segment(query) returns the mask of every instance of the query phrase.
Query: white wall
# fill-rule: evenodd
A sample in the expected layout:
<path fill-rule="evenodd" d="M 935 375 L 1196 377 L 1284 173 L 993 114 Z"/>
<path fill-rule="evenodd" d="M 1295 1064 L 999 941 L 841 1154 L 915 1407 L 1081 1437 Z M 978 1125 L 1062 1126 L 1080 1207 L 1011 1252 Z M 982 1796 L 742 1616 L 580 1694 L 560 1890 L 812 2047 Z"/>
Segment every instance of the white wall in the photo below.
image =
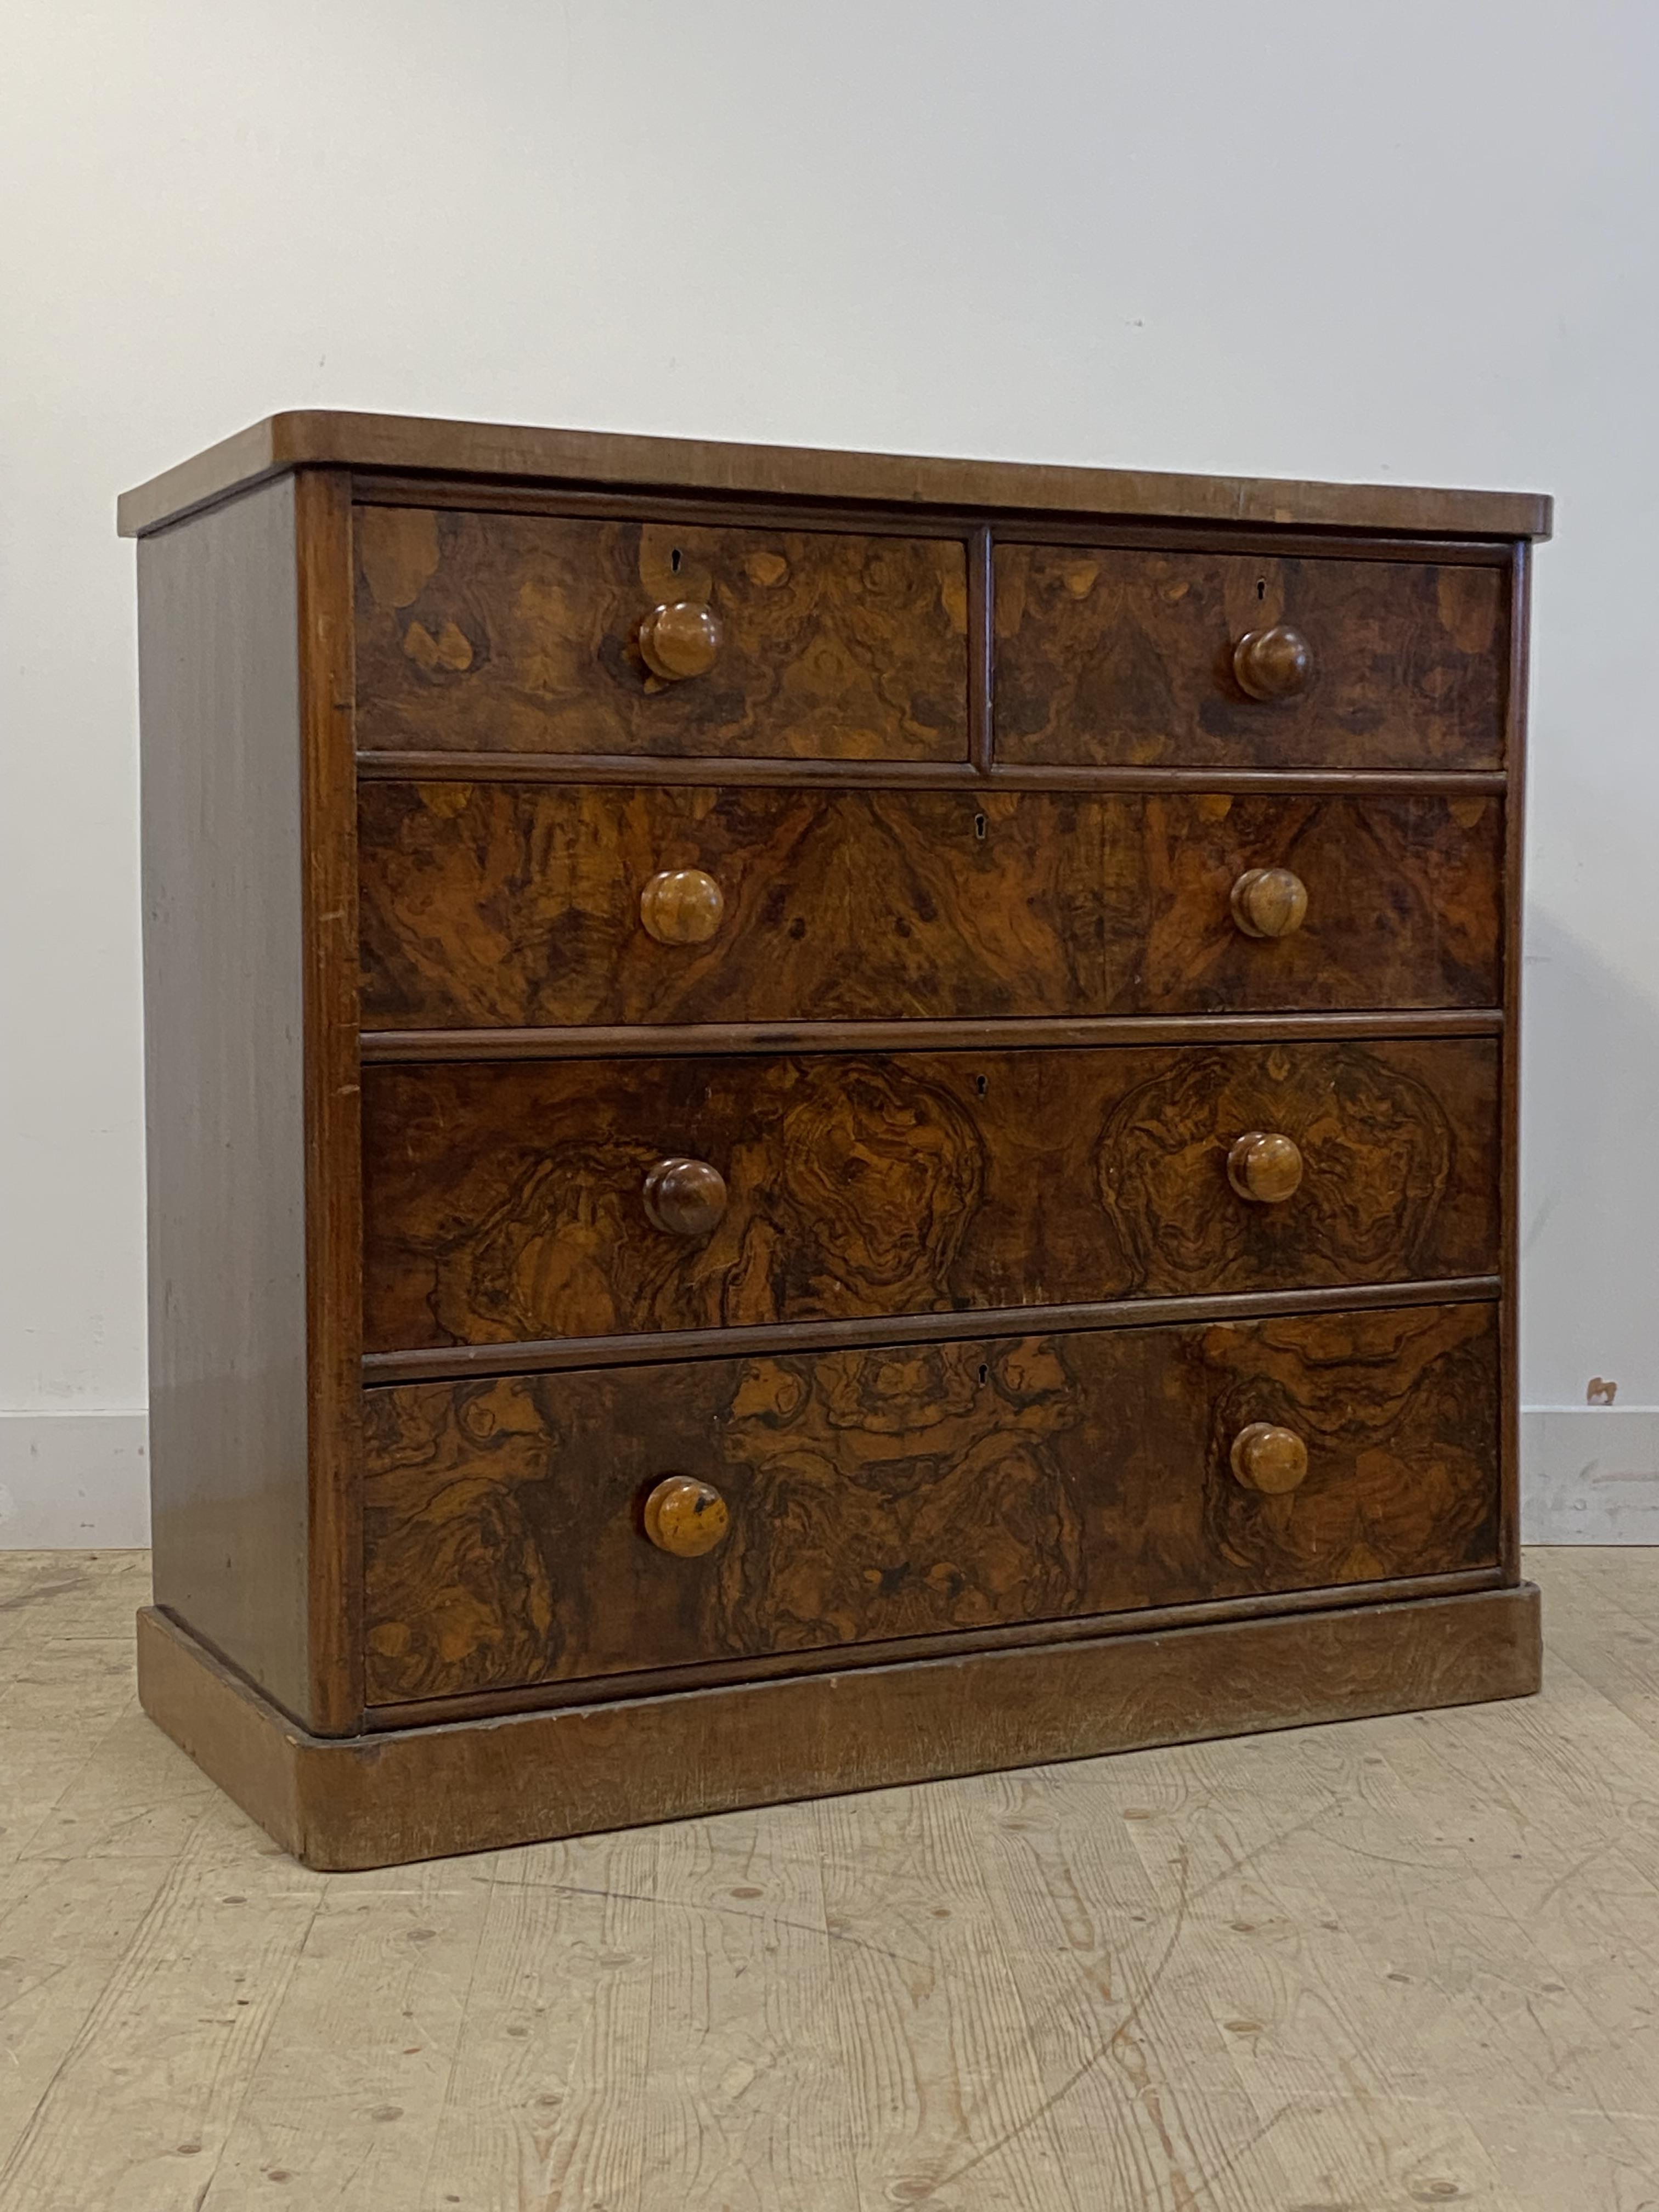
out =
<path fill-rule="evenodd" d="M 1636 1525 L 1659 1463 L 1659 899 L 1649 862 L 1659 788 L 1650 532 L 1659 474 L 1656 283 L 1659 11 L 1649 0 L 11 0 L 0 59 L 0 404 L 3 724 L 0 1361 L 2 1542 L 130 1540 L 141 1526 L 142 1212 L 131 549 L 112 537 L 114 492 L 271 409 L 323 404 L 742 438 L 1213 471 L 1541 488 L 1559 494 L 1559 542 L 1538 558 L 1529 974 L 1525 1398 L 1581 1410 L 1591 1376 L 1617 1381 L 1618 1404 L 1529 1425 L 1551 1526 Z"/>

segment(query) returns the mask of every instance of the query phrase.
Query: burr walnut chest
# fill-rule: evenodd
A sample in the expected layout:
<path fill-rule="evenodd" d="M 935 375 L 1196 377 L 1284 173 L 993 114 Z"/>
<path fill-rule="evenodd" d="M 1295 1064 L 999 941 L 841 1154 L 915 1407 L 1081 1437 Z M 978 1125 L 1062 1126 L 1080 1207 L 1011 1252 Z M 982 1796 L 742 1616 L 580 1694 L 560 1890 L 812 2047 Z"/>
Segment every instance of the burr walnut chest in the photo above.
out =
<path fill-rule="evenodd" d="M 1549 532 L 1545 498 L 844 454 L 310 412 L 275 417 L 126 496 L 120 523 L 139 540 L 155 1603 L 139 1624 L 145 1705 L 287 1847 L 319 1866 L 365 1866 L 799 1796 L 1531 1690 L 1538 1677 L 1537 1593 L 1519 1581 L 1515 1474 L 1515 1195 L 1518 870 L 1529 544 Z"/>

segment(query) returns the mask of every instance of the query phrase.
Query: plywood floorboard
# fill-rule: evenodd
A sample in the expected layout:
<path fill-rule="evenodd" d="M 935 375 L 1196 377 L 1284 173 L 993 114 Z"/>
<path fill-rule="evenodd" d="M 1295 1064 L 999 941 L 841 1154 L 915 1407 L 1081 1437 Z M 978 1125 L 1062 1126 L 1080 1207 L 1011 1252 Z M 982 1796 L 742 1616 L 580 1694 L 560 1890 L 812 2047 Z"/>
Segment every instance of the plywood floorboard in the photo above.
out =
<path fill-rule="evenodd" d="M 1659 1549 L 1531 1553 L 1546 1597 L 1547 1684 L 1540 1698 L 1042 1768 L 360 1875 L 313 1875 L 278 1853 L 136 1710 L 131 1679 L 131 1613 L 148 1594 L 143 1554 L 0 1554 L 0 2212 L 1381 2212 L 1446 2203 L 1497 2212 L 1659 2212 Z"/>

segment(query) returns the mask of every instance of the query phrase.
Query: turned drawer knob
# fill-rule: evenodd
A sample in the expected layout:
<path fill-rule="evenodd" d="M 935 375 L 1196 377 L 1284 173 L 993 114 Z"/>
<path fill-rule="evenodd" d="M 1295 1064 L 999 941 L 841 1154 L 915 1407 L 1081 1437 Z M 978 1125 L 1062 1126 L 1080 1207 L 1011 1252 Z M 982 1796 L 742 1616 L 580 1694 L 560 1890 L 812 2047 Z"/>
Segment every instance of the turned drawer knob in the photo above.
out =
<path fill-rule="evenodd" d="M 720 1171 L 709 1163 L 678 1155 L 660 1160 L 646 1174 L 643 1197 L 648 1216 L 657 1228 L 684 1237 L 702 1236 L 713 1229 L 723 1217 L 727 1200 L 727 1187 Z"/>
<path fill-rule="evenodd" d="M 643 1527 L 649 1541 L 659 1549 L 677 1557 L 693 1558 L 705 1554 L 719 1545 L 727 1533 L 729 1516 L 725 1500 L 714 1487 L 686 1475 L 671 1475 L 658 1482 L 647 1495 L 643 1508 Z"/>
<path fill-rule="evenodd" d="M 1299 878 L 1290 870 L 1276 867 L 1249 869 L 1236 880 L 1230 898 L 1235 924 L 1243 934 L 1260 939 L 1279 939 L 1295 933 L 1305 920 L 1308 901 L 1306 888 Z"/>
<path fill-rule="evenodd" d="M 1286 624 L 1279 624 L 1248 633 L 1235 644 L 1233 653 L 1234 674 L 1241 690 L 1255 701 L 1271 702 L 1294 697 L 1305 690 L 1312 673 L 1312 655 L 1306 640 L 1299 632 Z"/>
<path fill-rule="evenodd" d="M 659 605 L 641 620 L 636 636 L 640 655 L 651 673 L 665 682 L 683 681 L 705 674 L 713 667 L 720 650 L 723 633 L 718 618 L 707 605 L 686 600 Z"/>
<path fill-rule="evenodd" d="M 1290 1429 L 1259 1421 L 1245 1427 L 1235 1439 L 1230 1453 L 1233 1474 L 1245 1486 L 1270 1495 L 1291 1492 L 1300 1485 L 1308 1473 L 1308 1453 L 1304 1441 Z"/>
<path fill-rule="evenodd" d="M 724 912 L 724 898 L 717 880 L 700 868 L 663 871 L 653 876 L 641 890 L 640 902 L 641 921 L 648 934 L 660 943 L 675 945 L 703 943 L 713 937 L 719 927 Z"/>
<path fill-rule="evenodd" d="M 1226 1170 L 1233 1188 L 1241 1197 L 1262 1204 L 1278 1204 L 1289 1200 L 1298 1188 L 1303 1175 L 1303 1158 L 1294 1140 L 1279 1133 L 1250 1132 L 1238 1138 L 1230 1149 Z"/>

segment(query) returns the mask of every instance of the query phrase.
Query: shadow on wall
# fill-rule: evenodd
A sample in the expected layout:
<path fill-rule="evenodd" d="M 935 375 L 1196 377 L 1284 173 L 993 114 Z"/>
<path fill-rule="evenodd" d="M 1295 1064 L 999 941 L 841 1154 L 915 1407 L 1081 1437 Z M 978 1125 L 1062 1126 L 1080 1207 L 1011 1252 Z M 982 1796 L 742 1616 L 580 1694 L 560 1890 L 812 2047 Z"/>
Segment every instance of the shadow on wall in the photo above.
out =
<path fill-rule="evenodd" d="M 1659 968 L 1649 982 L 1619 972 L 1547 908 L 1533 903 L 1527 914 L 1522 1105 L 1522 1468 L 1523 1536 L 1534 1542 L 1659 1543 Z"/>

